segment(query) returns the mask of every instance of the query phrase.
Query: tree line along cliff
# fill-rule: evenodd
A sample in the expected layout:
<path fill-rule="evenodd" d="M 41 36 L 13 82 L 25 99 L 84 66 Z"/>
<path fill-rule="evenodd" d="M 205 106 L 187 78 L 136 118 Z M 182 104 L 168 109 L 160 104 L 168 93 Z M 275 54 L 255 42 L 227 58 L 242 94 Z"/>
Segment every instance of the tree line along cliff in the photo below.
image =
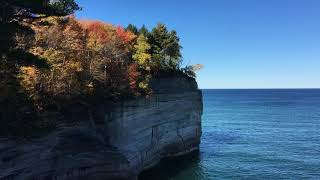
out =
<path fill-rule="evenodd" d="M 150 83 L 152 78 L 160 76 L 188 76 L 195 77 L 194 70 L 198 68 L 194 66 L 182 67 L 181 45 L 176 31 L 169 31 L 164 24 L 159 24 L 150 31 L 145 26 L 138 28 L 131 24 L 127 27 L 115 26 L 101 21 L 85 20 L 77 20 L 72 14 L 76 11 L 82 9 L 72 0 L 47 1 L 39 0 L 27 1 L 19 0 L 2 0 L 0 4 L 1 43 L 0 48 L 0 110 L 0 135 L 28 135 L 42 132 L 55 127 L 55 121 L 63 118 L 60 112 L 77 103 L 85 105 L 89 108 L 103 99 L 115 101 L 124 98 L 136 96 L 149 96 L 153 93 Z"/>

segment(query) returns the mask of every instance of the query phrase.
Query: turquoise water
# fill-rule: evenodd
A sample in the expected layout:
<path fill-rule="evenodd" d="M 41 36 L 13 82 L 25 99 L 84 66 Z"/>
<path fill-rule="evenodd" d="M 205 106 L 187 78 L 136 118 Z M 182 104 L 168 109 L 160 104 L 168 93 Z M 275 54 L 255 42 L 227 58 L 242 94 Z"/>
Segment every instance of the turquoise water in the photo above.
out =
<path fill-rule="evenodd" d="M 234 179 L 320 179 L 320 90 L 314 89 L 302 89 L 298 90 L 203 90 L 204 109 L 202 127 L 203 132 L 201 140 L 200 152 L 182 158 L 178 160 L 168 160 L 163 162 L 158 166 L 153 169 L 142 174 L 140 180 L 189 180 Z"/>

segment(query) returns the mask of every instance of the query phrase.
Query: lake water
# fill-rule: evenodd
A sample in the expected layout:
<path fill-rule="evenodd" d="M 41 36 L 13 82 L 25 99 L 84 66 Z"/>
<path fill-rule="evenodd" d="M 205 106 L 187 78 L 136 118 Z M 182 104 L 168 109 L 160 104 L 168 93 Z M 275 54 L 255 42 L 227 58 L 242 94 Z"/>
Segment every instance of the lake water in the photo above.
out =
<path fill-rule="evenodd" d="M 168 160 L 163 162 L 158 166 L 153 169 L 142 174 L 140 180 L 195 180 L 228 179 L 320 179 L 320 90 L 314 89 L 286 90 L 203 90 L 204 111 L 202 118 L 202 128 L 203 132 L 201 140 L 200 151 L 201 152 L 186 156 L 178 160 Z"/>

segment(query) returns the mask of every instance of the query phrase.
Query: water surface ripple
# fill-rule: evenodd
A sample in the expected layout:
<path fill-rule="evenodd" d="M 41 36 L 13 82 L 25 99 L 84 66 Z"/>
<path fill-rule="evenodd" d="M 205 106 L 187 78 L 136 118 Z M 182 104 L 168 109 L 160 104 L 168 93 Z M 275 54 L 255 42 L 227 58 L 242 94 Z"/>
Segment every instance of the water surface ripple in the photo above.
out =
<path fill-rule="evenodd" d="M 147 179 L 158 180 L 195 180 L 228 179 L 320 179 L 320 90 L 317 89 L 281 90 L 203 90 L 204 109 L 202 127 L 203 131 L 199 154 L 195 154 L 187 156 L 178 160 L 168 160 L 163 162 L 155 168 L 142 174 L 141 180 Z"/>

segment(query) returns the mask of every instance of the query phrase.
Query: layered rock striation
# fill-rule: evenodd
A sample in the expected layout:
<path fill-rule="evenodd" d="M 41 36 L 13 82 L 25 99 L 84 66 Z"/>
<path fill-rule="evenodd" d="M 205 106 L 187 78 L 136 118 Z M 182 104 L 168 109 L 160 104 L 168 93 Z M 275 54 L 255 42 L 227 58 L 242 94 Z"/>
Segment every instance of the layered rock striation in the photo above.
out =
<path fill-rule="evenodd" d="M 27 179 L 34 180 L 83 180 L 88 179 L 92 180 L 109 179 L 136 179 L 140 172 L 157 164 L 163 158 L 182 155 L 199 149 L 201 130 L 202 95 L 194 79 L 185 77 L 161 78 L 152 80 L 152 85 L 154 92 L 150 98 L 136 98 L 112 104 L 102 104 L 96 107 L 93 113 L 84 113 L 78 108 L 72 108 L 78 110 L 71 110 L 73 117 L 70 122 L 59 123 L 57 128 L 45 136 L 35 139 L 22 139 L 0 138 L 0 180 L 23 180 Z"/>

